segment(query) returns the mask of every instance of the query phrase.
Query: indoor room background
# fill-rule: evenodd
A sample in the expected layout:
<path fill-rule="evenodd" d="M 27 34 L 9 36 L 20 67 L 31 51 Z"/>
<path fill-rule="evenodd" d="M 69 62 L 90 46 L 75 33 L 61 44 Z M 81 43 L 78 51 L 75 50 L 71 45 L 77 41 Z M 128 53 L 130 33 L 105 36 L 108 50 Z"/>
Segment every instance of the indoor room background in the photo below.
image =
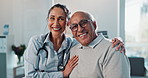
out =
<path fill-rule="evenodd" d="M 29 39 L 34 35 L 43 34 L 48 32 L 47 22 L 46 17 L 47 19 L 47 14 L 49 9 L 52 5 L 57 3 L 61 3 L 65 5 L 70 9 L 72 15 L 75 11 L 82 10 L 83 10 L 91 13 L 94 17 L 97 23 L 98 27 L 96 31 L 96 32 L 103 31 L 107 32 L 107 34 L 108 38 L 121 37 L 125 44 L 126 50 L 127 48 L 126 53 L 129 57 L 133 56 L 134 57 L 143 57 L 145 60 L 145 66 L 148 70 L 148 48 L 147 50 L 148 44 L 148 26 L 145 25 L 148 25 L 148 0 L 0 0 L 0 35 L 3 36 L 3 32 L 5 31 L 4 27 L 5 25 L 9 25 L 8 32 L 9 32 L 7 36 L 5 37 L 12 37 L 8 40 L 12 41 L 10 43 L 15 45 L 18 46 L 21 44 L 25 44 L 27 47 Z M 6 62 L 7 74 L 7 78 L 13 78 L 13 68 L 18 66 L 17 65 L 17 60 L 15 54 L 13 53 L 8 52 Z M 66 34 L 66 35 L 72 37 L 72 34 L 71 34 L 69 29 L 67 27 Z M 144 32 L 142 34 L 142 31 L 146 31 Z M 144 29 L 139 29 L 142 28 Z M 12 50 L 7 50 L 10 51 Z"/>

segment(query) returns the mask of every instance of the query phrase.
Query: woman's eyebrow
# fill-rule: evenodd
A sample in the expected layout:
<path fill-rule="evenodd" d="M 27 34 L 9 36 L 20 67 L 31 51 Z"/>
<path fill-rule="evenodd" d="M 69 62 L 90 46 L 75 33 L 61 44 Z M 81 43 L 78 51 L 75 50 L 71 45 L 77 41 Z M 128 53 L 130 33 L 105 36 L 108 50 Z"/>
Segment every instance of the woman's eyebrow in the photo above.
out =
<path fill-rule="evenodd" d="M 54 15 L 50 15 L 50 17 L 56 17 Z"/>
<path fill-rule="evenodd" d="M 66 18 L 63 16 L 58 16 L 61 18 Z"/>

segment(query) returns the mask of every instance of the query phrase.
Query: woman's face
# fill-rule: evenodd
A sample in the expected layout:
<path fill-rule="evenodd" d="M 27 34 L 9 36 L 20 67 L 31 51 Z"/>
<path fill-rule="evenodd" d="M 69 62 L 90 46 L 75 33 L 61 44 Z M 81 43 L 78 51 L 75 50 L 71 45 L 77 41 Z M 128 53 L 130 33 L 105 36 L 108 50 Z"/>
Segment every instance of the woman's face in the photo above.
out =
<path fill-rule="evenodd" d="M 66 15 L 64 11 L 63 10 L 63 9 L 56 7 L 52 9 L 49 15 L 48 22 L 48 27 L 53 36 L 57 36 L 62 34 L 65 30 L 66 24 L 67 23 L 66 19 Z"/>

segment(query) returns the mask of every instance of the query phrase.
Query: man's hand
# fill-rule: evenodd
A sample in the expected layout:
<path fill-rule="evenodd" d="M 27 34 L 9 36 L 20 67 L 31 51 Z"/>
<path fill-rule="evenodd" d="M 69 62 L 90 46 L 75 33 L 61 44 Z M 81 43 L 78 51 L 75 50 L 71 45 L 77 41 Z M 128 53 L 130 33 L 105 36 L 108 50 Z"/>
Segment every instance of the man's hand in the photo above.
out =
<path fill-rule="evenodd" d="M 121 51 L 119 52 L 124 52 L 125 53 L 124 41 L 123 43 L 122 40 L 117 38 L 113 38 L 115 39 L 112 39 L 112 47 L 116 47 L 114 46 L 118 45 L 116 48 L 116 50 L 120 50 Z M 120 49 L 120 48 L 121 48 L 122 49 Z"/>
<path fill-rule="evenodd" d="M 72 71 L 78 63 L 77 63 L 79 59 L 78 60 L 78 56 L 74 55 L 76 56 L 74 56 L 70 59 L 69 60 L 66 66 L 64 72 L 63 70 L 63 75 L 64 77 L 68 77 Z"/>

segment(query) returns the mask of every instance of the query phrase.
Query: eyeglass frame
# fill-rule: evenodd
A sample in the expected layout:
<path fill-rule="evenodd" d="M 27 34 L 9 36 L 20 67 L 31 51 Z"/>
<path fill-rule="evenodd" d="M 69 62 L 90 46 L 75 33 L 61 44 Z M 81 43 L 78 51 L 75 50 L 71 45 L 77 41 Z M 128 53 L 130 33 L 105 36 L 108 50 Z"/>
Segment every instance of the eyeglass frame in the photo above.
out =
<path fill-rule="evenodd" d="M 89 21 L 93 21 L 89 19 L 82 19 L 79 23 L 75 24 L 74 22 L 74 24 L 70 24 L 70 27 L 68 27 L 72 30 L 70 31 L 76 32 L 78 29 L 78 25 L 82 28 L 86 27 Z M 73 28 L 76 27 L 75 29 Z M 86 21 L 88 22 L 85 22 Z M 72 27 L 72 25 L 73 25 L 73 26 Z"/>

